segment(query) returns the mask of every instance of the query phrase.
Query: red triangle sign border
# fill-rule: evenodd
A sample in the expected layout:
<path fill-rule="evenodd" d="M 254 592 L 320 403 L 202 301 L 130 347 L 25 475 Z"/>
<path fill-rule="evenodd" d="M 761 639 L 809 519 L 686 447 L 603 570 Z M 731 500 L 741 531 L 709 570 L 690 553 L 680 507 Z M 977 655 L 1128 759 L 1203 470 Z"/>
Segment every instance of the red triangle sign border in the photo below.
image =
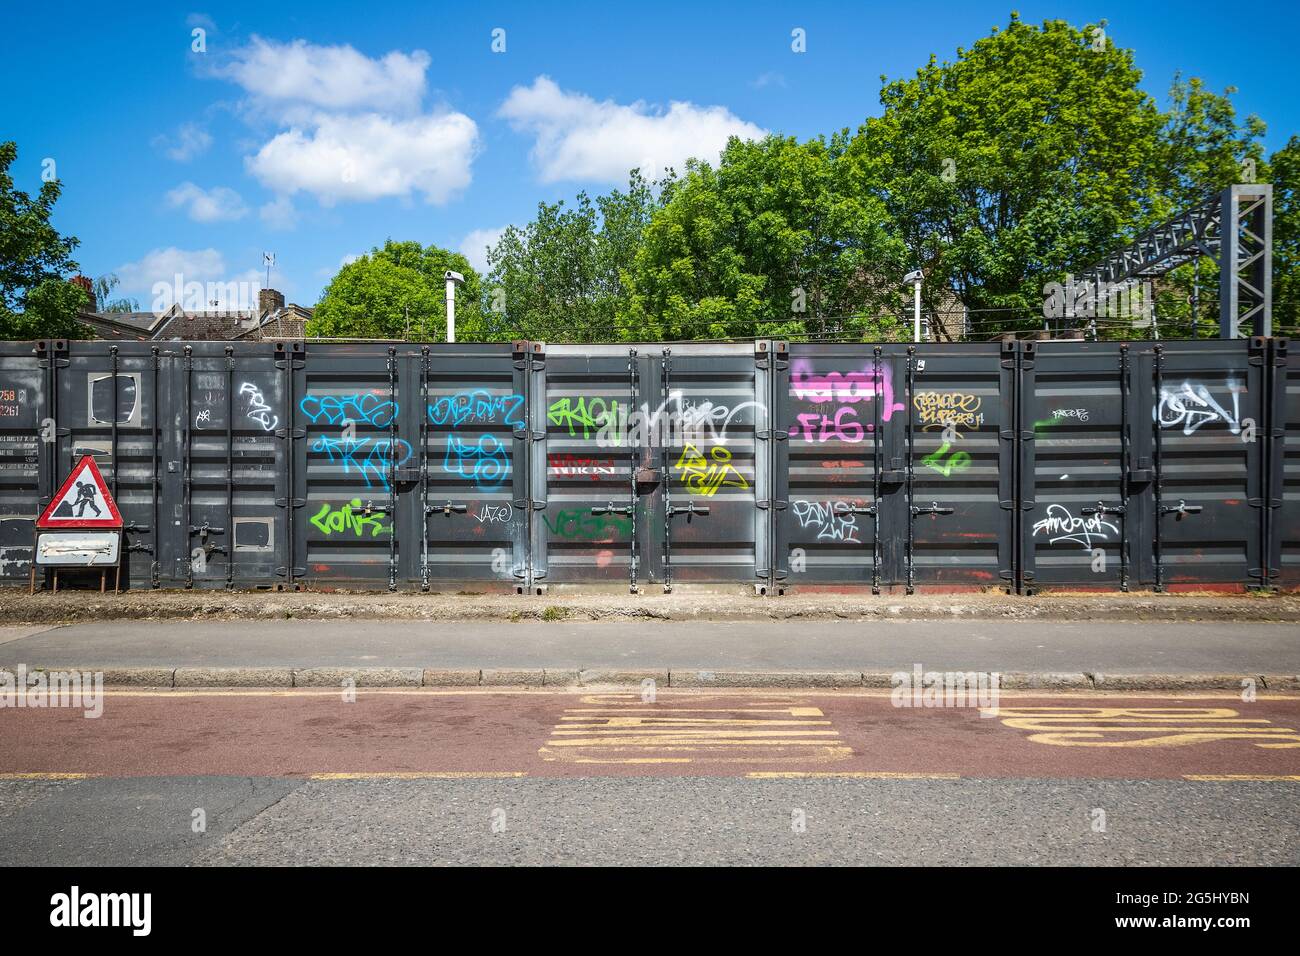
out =
<path fill-rule="evenodd" d="M 124 523 L 119 510 L 92 455 L 84 455 L 71 470 L 57 491 L 36 521 L 36 528 L 44 530 L 71 529 L 96 529 L 121 528 Z M 55 512 L 72 494 L 79 498 L 86 497 L 73 488 L 74 483 L 85 484 L 77 481 L 87 470 L 101 498 L 108 514 L 91 518 L 55 516 Z M 93 508 L 93 493 L 86 502 Z M 85 508 L 84 504 L 81 509 L 84 514 Z"/>

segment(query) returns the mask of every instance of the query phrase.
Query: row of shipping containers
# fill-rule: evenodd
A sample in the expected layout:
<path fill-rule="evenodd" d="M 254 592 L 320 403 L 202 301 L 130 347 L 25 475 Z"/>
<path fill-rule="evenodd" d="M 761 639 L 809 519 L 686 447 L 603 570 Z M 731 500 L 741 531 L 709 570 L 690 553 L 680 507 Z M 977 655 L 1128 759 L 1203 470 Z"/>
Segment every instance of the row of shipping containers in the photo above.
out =
<path fill-rule="evenodd" d="M 908 592 L 915 588 L 1091 589 L 1288 588 L 1300 587 L 1300 368 L 1281 338 L 1230 341 L 796 344 L 768 340 L 731 344 L 409 344 L 36 341 L 0 343 L 0 583 L 28 583 L 36 517 L 82 454 L 94 455 L 127 522 L 123 580 L 128 587 L 313 587 L 534 591 L 550 585 L 602 584 L 671 590 L 675 583 L 753 584 L 761 593 L 824 587 Z"/>

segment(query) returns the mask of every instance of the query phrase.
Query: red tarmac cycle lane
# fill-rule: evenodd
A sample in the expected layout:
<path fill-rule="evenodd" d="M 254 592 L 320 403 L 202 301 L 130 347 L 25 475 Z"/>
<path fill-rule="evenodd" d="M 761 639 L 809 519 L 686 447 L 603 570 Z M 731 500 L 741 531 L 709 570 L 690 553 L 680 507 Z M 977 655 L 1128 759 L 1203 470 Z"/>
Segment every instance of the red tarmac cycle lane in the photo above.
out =
<path fill-rule="evenodd" d="M 1264 697 L 1248 703 L 1235 696 L 1002 695 L 996 713 L 975 708 L 896 708 L 887 692 L 715 693 L 659 692 L 652 702 L 637 693 L 360 691 L 347 703 L 340 692 L 290 691 L 147 692 L 107 691 L 99 719 L 72 708 L 0 708 L 0 778 L 26 774 L 307 776 L 352 775 L 524 774 L 534 776 L 813 774 L 907 776 L 1119 778 L 1254 777 L 1300 779 L 1300 697 Z"/>

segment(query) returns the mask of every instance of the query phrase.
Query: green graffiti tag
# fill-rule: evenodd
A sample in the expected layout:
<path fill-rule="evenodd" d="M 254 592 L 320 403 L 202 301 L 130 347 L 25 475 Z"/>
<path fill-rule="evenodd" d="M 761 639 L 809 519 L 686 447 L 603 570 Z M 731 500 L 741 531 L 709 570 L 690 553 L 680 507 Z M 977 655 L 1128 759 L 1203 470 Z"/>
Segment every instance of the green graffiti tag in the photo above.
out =
<path fill-rule="evenodd" d="M 553 518 L 549 515 L 544 515 L 544 519 L 551 534 L 559 538 L 597 542 L 611 542 L 630 533 L 632 525 L 630 518 L 615 514 L 595 515 L 576 509 L 560 510 Z"/>
<path fill-rule="evenodd" d="M 593 432 L 599 431 L 602 427 L 617 420 L 618 408 L 617 400 L 594 397 L 578 397 L 577 400 L 566 397 L 552 402 L 548 409 L 548 420 L 553 425 L 566 428 L 569 435 L 575 437 L 580 433 L 583 438 L 589 438 Z"/>
<path fill-rule="evenodd" d="M 372 538 L 391 532 L 391 527 L 384 526 L 383 519 L 387 517 L 383 509 L 373 509 L 363 505 L 360 499 L 354 498 L 349 503 L 335 509 L 328 503 L 322 504 L 320 511 L 311 518 L 311 522 L 325 535 L 350 532 L 360 539 L 368 531 Z"/>

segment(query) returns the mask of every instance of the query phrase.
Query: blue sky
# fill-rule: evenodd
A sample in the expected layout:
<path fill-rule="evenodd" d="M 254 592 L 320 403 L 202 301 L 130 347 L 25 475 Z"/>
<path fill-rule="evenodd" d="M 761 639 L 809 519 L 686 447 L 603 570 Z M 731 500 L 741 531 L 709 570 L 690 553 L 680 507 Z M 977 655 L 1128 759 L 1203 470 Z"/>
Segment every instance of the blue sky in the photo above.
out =
<path fill-rule="evenodd" d="M 19 142 L 18 187 L 35 192 L 47 158 L 64 184 L 55 226 L 80 238 L 77 258 L 88 275 L 117 271 L 127 292 L 149 308 L 152 284 L 178 271 L 199 282 L 248 280 L 260 275 L 263 250 L 278 256 L 271 283 L 297 302 L 311 305 L 343 260 L 391 237 L 435 243 L 481 259 L 483 242 L 506 224 L 527 222 L 537 204 L 623 183 L 628 165 L 713 154 L 730 132 L 776 131 L 804 138 L 857 124 L 878 112 L 879 75 L 908 76 L 933 53 L 944 59 L 1006 21 L 1013 8 L 1029 23 L 1057 17 L 1080 26 L 1106 17 L 1110 39 L 1135 51 L 1147 88 L 1162 104 L 1174 71 L 1202 77 L 1215 90 L 1234 84 L 1239 114 L 1257 113 L 1269 124 L 1269 151 L 1300 129 L 1292 47 L 1300 22 L 1294 3 L 1231 4 L 1219 3 L 801 3 L 467 3 L 403 2 L 223 3 L 192 7 L 138 2 L 108 14 L 103 3 L 10 3 L 0 35 L 4 98 L 0 137 Z M 791 50 L 795 28 L 806 31 L 806 53 Z M 205 52 L 193 52 L 195 28 L 203 30 Z M 492 50 L 497 29 L 504 30 L 505 52 Z"/>

